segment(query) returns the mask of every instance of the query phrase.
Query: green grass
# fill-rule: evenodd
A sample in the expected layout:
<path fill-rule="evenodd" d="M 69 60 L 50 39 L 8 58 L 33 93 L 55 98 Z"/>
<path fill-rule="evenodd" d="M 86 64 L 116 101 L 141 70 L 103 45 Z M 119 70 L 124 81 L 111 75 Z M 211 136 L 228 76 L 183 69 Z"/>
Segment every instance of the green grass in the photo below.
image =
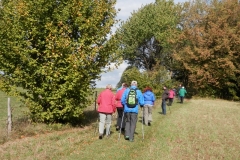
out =
<path fill-rule="evenodd" d="M 25 159 L 48 160 L 48 159 L 55 160 L 63 159 L 66 160 L 76 160 L 81 159 L 85 160 L 108 159 L 116 159 L 121 160 L 128 159 L 149 160 L 162 159 L 160 160 L 193 159 L 240 159 L 240 110 L 240 104 L 236 102 L 232 102 L 221 100 L 199 99 L 195 99 L 187 101 L 183 104 L 175 103 L 171 107 L 171 114 L 169 108 L 166 116 L 161 115 L 160 102 L 156 103 L 153 115 L 154 121 L 151 127 L 144 125 L 144 140 L 142 136 L 141 113 L 140 111 L 135 136 L 135 142 L 125 141 L 122 134 L 119 141 L 118 139 L 119 134 L 114 129 L 112 125 L 112 133 L 110 138 L 105 137 L 101 140 L 98 139 L 98 133 L 94 134 L 96 127 L 96 122 L 88 125 L 83 128 L 72 128 L 62 131 L 49 131 L 49 133 L 39 134 L 28 137 L 24 136 L 0 145 L 0 160 L 14 159 L 25 160 Z M 113 124 L 117 123 L 114 119 Z"/>
<path fill-rule="evenodd" d="M 8 98 L 10 98 L 10 102 L 12 110 L 16 116 L 17 117 L 23 114 L 19 112 L 21 112 L 22 108 L 18 107 L 20 106 L 20 102 L 14 97 L 10 97 L 5 94 L 2 92 L 0 92 L 0 122 L 1 120 L 0 125 L 2 129 L 4 123 L 1 122 L 4 121 L 6 122 L 7 118 L 8 101 Z"/>
<path fill-rule="evenodd" d="M 12 114 L 12 121 L 14 122 L 13 125 L 17 122 L 24 117 L 25 117 L 24 112 L 28 110 L 24 107 L 21 107 L 21 104 L 19 100 L 15 97 L 8 96 L 4 93 L 0 91 L 0 144 L 4 141 L 6 140 L 7 136 L 7 128 L 8 110 L 8 98 L 10 98 L 10 103 Z"/>

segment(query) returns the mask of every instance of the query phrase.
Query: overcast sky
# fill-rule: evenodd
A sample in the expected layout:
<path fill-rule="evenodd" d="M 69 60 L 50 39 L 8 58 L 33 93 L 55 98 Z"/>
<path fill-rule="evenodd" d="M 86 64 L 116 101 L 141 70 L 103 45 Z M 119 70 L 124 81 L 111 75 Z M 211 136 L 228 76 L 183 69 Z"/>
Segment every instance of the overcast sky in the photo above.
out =
<path fill-rule="evenodd" d="M 130 17 L 132 12 L 137 10 L 143 6 L 147 4 L 153 3 L 156 1 L 154 0 L 117 0 L 116 7 L 116 9 L 120 8 L 121 9 L 117 16 L 117 19 L 126 20 Z M 105 88 L 107 84 L 111 84 L 114 88 L 116 86 L 120 79 L 123 72 L 127 66 L 124 62 L 123 64 L 118 67 L 118 69 L 114 69 L 113 71 L 101 74 L 101 80 L 96 82 L 97 86 L 95 87 L 100 88 Z M 176 4 L 178 2 L 186 1 L 184 0 L 175 0 Z"/>

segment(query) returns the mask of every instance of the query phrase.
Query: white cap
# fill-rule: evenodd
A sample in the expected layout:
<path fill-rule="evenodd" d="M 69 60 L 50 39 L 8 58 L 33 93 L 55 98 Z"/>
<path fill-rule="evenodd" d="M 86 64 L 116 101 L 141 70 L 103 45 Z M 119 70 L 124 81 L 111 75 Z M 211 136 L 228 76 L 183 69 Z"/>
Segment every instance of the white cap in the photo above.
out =
<path fill-rule="evenodd" d="M 132 81 L 131 84 L 132 85 L 136 86 L 137 85 L 137 81 Z"/>

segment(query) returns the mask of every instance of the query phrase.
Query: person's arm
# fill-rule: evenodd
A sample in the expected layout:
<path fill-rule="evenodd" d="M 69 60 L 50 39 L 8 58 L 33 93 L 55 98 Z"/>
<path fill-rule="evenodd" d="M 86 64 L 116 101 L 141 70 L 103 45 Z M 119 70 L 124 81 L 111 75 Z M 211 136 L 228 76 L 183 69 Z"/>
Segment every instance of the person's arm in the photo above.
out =
<path fill-rule="evenodd" d="M 117 111 L 116 110 L 115 98 L 114 93 L 112 97 L 112 102 L 113 112 Z"/>
<path fill-rule="evenodd" d="M 143 95 L 139 89 L 137 93 L 138 97 L 138 102 L 141 107 L 145 106 L 144 105 L 144 99 Z"/>
<path fill-rule="evenodd" d="M 121 92 L 117 92 L 115 96 L 115 100 L 118 101 L 119 99 L 119 93 Z"/>
<path fill-rule="evenodd" d="M 165 96 L 166 94 L 165 100 L 168 99 L 169 95 L 169 91 L 165 91 Z"/>
<path fill-rule="evenodd" d="M 152 101 L 155 102 L 156 100 L 154 93 L 152 95 Z"/>
<path fill-rule="evenodd" d="M 128 89 L 126 89 L 122 95 L 121 100 L 121 104 L 122 102 L 123 106 L 126 104 L 126 96 L 128 92 Z"/>

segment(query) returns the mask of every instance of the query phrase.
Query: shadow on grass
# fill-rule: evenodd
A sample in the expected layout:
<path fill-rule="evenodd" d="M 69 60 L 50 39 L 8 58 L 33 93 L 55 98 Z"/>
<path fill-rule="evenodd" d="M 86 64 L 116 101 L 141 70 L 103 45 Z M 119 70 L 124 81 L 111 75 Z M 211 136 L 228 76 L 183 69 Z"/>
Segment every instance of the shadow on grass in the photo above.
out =
<path fill-rule="evenodd" d="M 93 110 L 86 110 L 88 111 L 84 111 L 83 116 L 82 118 L 73 120 L 70 124 L 74 127 L 82 127 L 90 125 L 97 122 L 99 118 L 99 113 L 97 111 Z"/>
<path fill-rule="evenodd" d="M 70 122 L 62 123 L 42 123 L 32 122 L 30 118 L 29 117 L 25 115 L 20 117 L 17 117 L 13 118 L 12 125 L 12 130 L 10 136 L 7 135 L 7 130 L 5 129 L 1 129 L 0 132 L 0 144 L 4 144 L 6 142 L 10 140 L 20 139 L 25 137 L 29 137 L 41 134 L 49 133 L 55 131 L 63 131 L 73 127 L 78 127 L 82 128 L 86 126 L 93 126 L 93 128 L 97 130 L 98 128 L 98 112 L 94 110 L 87 110 L 89 111 L 84 111 L 82 118 L 75 119 L 71 119 Z"/>

